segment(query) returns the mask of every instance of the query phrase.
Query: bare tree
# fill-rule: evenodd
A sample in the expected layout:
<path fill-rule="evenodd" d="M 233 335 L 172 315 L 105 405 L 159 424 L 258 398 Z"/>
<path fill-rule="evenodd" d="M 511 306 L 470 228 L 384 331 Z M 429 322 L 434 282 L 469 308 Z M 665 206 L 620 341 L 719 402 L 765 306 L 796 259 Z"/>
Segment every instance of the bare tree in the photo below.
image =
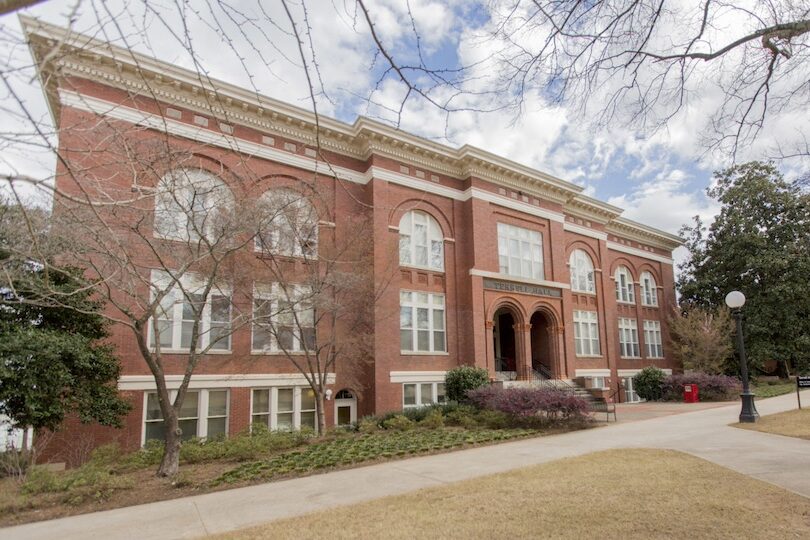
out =
<path fill-rule="evenodd" d="M 496 52 L 497 88 L 519 109 L 530 92 L 540 92 L 552 101 L 575 103 L 604 126 L 618 122 L 649 130 L 663 129 L 676 114 L 685 113 L 696 100 L 707 99 L 715 112 L 709 119 L 706 139 L 710 145 L 733 153 L 755 140 L 768 122 L 792 112 L 805 112 L 810 94 L 807 77 L 810 60 L 810 7 L 806 2 L 779 1 L 757 2 L 726 2 L 714 0 L 675 4 L 658 0 L 575 2 L 552 0 L 490 2 L 489 42 Z M 694 118 L 702 129 L 703 118 Z"/>
<path fill-rule="evenodd" d="M 672 353 L 675 359 L 683 365 L 684 369 L 714 374 L 722 374 L 733 352 L 731 337 L 733 326 L 730 314 L 726 308 L 722 307 L 714 310 L 692 305 L 688 305 L 675 310 L 670 318 L 669 326 L 672 339 Z"/>

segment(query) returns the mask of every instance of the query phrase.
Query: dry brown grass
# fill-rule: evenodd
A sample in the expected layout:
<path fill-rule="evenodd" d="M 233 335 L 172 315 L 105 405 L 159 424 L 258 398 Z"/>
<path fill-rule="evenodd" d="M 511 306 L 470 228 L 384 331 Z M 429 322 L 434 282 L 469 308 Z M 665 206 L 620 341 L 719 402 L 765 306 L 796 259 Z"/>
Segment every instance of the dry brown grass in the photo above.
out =
<path fill-rule="evenodd" d="M 810 538 L 810 500 L 689 455 L 673 451 L 629 449 L 601 452 L 413 493 L 315 513 L 229 534 L 223 538 L 242 539 L 287 538 L 298 540 L 309 538 L 613 538 Z"/>
<path fill-rule="evenodd" d="M 760 417 L 757 423 L 751 424 L 734 424 L 734 427 L 787 436 L 810 440 L 810 408 L 804 408 Z"/>

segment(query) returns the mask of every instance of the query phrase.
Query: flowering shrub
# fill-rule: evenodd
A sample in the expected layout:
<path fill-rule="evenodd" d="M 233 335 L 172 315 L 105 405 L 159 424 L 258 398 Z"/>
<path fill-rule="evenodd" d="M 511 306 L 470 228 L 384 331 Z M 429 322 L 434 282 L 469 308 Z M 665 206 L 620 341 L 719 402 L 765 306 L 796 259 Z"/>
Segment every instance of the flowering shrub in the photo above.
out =
<path fill-rule="evenodd" d="M 669 401 L 683 401 L 684 385 L 691 384 L 697 385 L 699 390 L 699 400 L 704 401 L 723 401 L 735 399 L 741 390 L 741 383 L 737 378 L 724 375 L 713 375 L 705 373 L 698 372 L 680 375 L 670 375 L 663 382 L 661 387 L 663 399 Z"/>
<path fill-rule="evenodd" d="M 551 419 L 562 419 L 581 418 L 585 416 L 589 410 L 589 405 L 585 400 L 575 395 L 555 389 L 545 388 L 510 388 L 506 389 L 493 386 L 489 386 L 468 392 L 467 396 L 470 402 L 478 408 L 499 411 L 519 419 L 537 416 L 541 416 Z"/>

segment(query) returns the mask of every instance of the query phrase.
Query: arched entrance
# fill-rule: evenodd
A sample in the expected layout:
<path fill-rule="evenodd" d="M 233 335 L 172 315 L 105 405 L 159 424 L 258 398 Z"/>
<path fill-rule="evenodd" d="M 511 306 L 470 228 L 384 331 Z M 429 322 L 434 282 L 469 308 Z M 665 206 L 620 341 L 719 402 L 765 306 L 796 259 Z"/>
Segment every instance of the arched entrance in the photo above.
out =
<path fill-rule="evenodd" d="M 517 378 L 517 356 L 518 350 L 516 336 L 515 332 L 516 318 L 513 312 L 510 308 L 503 306 L 496 311 L 493 318 L 493 327 L 495 370 L 498 374 L 499 378 L 510 380 Z"/>
<path fill-rule="evenodd" d="M 557 378 L 556 369 L 554 358 L 553 325 L 552 321 L 548 315 L 541 311 L 536 311 L 532 316 L 530 320 L 531 328 L 531 353 L 532 369 L 535 375 L 545 379 Z"/>
<path fill-rule="evenodd" d="M 349 425 L 357 421 L 357 400 L 354 392 L 348 389 L 341 389 L 335 396 L 334 402 L 335 412 L 335 425 L 340 426 Z"/>

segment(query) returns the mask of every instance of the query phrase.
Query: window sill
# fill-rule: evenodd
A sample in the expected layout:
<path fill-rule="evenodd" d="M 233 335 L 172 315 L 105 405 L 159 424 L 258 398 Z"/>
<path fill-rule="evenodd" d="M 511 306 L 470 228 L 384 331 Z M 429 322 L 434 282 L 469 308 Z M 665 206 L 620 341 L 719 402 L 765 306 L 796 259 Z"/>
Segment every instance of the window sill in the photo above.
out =
<path fill-rule="evenodd" d="M 445 274 L 445 268 L 440 269 L 424 266 L 410 264 L 406 264 L 400 263 L 400 268 L 418 270 L 427 271 L 439 274 Z"/>
<path fill-rule="evenodd" d="M 603 355 L 599 354 L 597 355 L 574 355 L 578 358 L 585 358 L 592 359 L 596 358 L 600 359 L 603 358 Z"/>
<path fill-rule="evenodd" d="M 644 358 L 640 356 L 620 356 L 620 359 L 629 360 L 643 360 Z"/>
<path fill-rule="evenodd" d="M 576 290 L 572 288 L 571 290 L 572 294 L 580 294 L 592 296 L 596 296 L 596 292 L 594 291 L 586 291 Z"/>
<path fill-rule="evenodd" d="M 282 261 L 293 262 L 297 261 L 306 262 L 312 262 L 316 261 L 318 256 L 317 253 L 310 255 L 297 254 L 293 255 L 276 253 L 268 252 L 269 251 L 254 250 L 255 257 L 262 259 L 266 259 L 275 258 Z"/>
<path fill-rule="evenodd" d="M 209 350 L 205 352 L 197 352 L 197 354 L 202 355 L 228 355 L 233 354 L 233 350 Z M 187 349 L 168 349 L 162 348 L 160 352 L 163 354 L 190 354 L 190 351 Z M 150 352 L 156 352 L 155 348 L 149 348 Z"/>
<path fill-rule="evenodd" d="M 401 356 L 449 356 L 449 352 L 435 351 L 436 352 L 426 351 L 400 351 Z"/>
<path fill-rule="evenodd" d="M 620 300 L 617 300 L 617 304 L 628 305 L 635 306 L 636 304 L 636 302 L 632 302 Z"/>

